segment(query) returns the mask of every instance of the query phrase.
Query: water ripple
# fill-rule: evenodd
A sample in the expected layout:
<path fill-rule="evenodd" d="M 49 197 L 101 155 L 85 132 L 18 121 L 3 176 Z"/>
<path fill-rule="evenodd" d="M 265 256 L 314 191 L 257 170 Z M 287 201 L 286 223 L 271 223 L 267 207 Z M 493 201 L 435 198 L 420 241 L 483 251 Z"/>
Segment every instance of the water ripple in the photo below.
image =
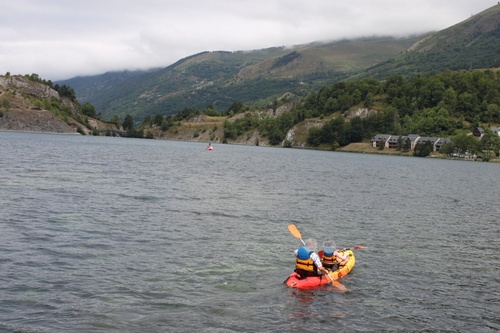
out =
<path fill-rule="evenodd" d="M 498 164 L 435 160 L 223 145 L 206 155 L 203 144 L 130 139 L 1 133 L 0 153 L 5 157 L 0 173 L 0 331 L 13 332 L 166 332 L 202 331 L 207 332 L 316 332 L 333 328 L 340 332 L 367 331 L 463 331 L 488 332 L 500 330 L 497 310 L 500 303 L 499 252 L 500 245 Z M 283 283 L 294 266 L 293 250 L 301 244 L 285 228 L 290 223 L 297 224 L 304 238 L 334 239 L 339 247 L 367 245 L 368 249 L 356 251 L 356 268 L 342 282 L 350 292 L 339 293 L 330 285 L 311 291 L 290 290 Z"/>

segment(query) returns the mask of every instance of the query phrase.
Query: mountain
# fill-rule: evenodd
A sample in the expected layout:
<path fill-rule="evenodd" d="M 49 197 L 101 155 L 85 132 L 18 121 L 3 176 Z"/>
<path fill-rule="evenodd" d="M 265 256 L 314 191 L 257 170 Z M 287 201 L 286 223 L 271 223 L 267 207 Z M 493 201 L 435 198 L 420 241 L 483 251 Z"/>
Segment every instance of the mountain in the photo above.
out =
<path fill-rule="evenodd" d="M 105 120 L 117 115 L 122 119 L 130 113 L 138 122 L 149 115 L 161 114 L 162 115 L 175 114 L 186 108 L 204 109 L 208 105 L 212 105 L 219 110 L 226 110 L 233 102 L 241 102 L 247 105 L 262 106 L 270 104 L 277 98 L 288 92 L 300 97 L 304 97 L 322 86 L 336 82 L 393 57 L 402 52 L 422 38 L 421 35 L 403 38 L 382 37 L 309 44 L 290 47 L 278 47 L 259 50 L 232 52 L 204 52 L 182 59 L 166 68 L 144 72 L 118 72 L 89 77 L 79 77 L 63 81 L 58 81 L 57 84 L 71 86 L 75 91 L 79 101 L 92 103 Z"/>
<path fill-rule="evenodd" d="M 367 77 L 382 78 L 392 75 L 400 75 L 411 76 L 427 72 L 435 72 L 445 69 L 456 70 L 486 68 L 500 68 L 500 3 L 460 23 L 426 37 L 401 54 L 387 61 L 374 66 L 358 77 Z"/>
<path fill-rule="evenodd" d="M 447 69 L 456 70 L 463 69 L 500 67 L 500 24 L 500 5 L 496 5 L 462 22 L 439 32 L 404 38 L 380 37 L 309 44 L 290 47 L 278 47 L 260 50 L 233 52 L 205 52 L 182 59 L 166 68 L 142 72 L 119 72 L 90 77 L 81 77 L 58 82 L 73 87 L 79 100 L 92 103 L 105 120 L 117 115 L 122 119 L 129 114 L 138 122 L 148 116 L 176 114 L 186 108 L 203 109 L 210 105 L 223 112 L 235 101 L 254 107 L 266 106 L 285 94 L 297 98 L 302 98 L 314 91 L 342 80 L 370 77 L 383 79 L 391 75 L 413 76 L 419 74 Z"/>

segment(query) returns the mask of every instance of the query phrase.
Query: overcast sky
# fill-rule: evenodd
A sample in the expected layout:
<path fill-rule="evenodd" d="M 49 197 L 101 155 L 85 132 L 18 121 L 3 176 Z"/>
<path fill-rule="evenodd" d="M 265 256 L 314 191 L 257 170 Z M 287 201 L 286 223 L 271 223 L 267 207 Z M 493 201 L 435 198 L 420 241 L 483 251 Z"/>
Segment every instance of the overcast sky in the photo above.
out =
<path fill-rule="evenodd" d="M 330 0 L 107 0 L 13 0 L 3 2 L 0 11 L 0 74 L 36 74 L 47 80 L 67 79 L 79 75 L 93 75 L 116 70 L 165 67 L 182 58 L 203 51 L 233 51 L 258 49 L 276 46 L 287 46 L 317 41 L 380 35 L 402 36 L 445 29 L 497 4 L 495 0 L 354 0 L 348 1 Z"/>

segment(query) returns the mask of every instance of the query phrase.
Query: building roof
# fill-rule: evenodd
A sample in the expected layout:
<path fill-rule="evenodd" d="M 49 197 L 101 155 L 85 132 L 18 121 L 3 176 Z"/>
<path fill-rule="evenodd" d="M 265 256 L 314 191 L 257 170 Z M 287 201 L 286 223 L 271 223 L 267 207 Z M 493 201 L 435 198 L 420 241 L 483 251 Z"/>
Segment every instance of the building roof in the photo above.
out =
<path fill-rule="evenodd" d="M 382 140 L 386 141 L 391 135 L 387 134 L 379 134 L 375 135 L 372 139 L 372 141 L 378 141 Z"/>
<path fill-rule="evenodd" d="M 419 137 L 418 140 L 420 142 L 431 142 L 433 144 L 439 140 L 441 138 L 435 137 Z"/>
<path fill-rule="evenodd" d="M 447 138 L 439 138 L 437 142 L 436 141 L 436 145 L 438 143 L 442 145 L 447 143 L 451 143 L 451 139 Z"/>
<path fill-rule="evenodd" d="M 389 142 L 397 142 L 399 140 L 400 136 L 392 136 L 389 138 Z"/>

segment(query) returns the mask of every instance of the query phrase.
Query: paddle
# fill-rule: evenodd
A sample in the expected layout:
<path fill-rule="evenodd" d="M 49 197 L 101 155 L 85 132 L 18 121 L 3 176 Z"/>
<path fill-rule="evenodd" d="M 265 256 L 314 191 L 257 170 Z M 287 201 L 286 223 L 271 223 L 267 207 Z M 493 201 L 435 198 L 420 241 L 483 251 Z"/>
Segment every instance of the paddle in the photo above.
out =
<path fill-rule="evenodd" d="M 304 241 L 302 239 L 301 234 L 298 230 L 296 226 L 293 224 L 291 224 L 287 226 L 290 232 L 291 232 L 294 237 L 300 239 L 303 244 L 305 245 Z"/>
<path fill-rule="evenodd" d="M 291 232 L 294 237 L 300 239 L 303 244 L 305 245 L 305 243 L 302 239 L 301 233 L 299 232 L 297 228 L 294 224 L 291 224 L 287 226 L 290 232 Z M 335 280 L 328 274 L 325 275 L 330 279 L 330 280 L 333 286 L 342 291 L 347 291 L 347 288 L 339 282 Z"/>
<path fill-rule="evenodd" d="M 301 242 L 305 245 L 304 241 L 302 239 L 301 234 L 298 230 L 296 226 L 293 224 L 291 224 L 287 226 L 290 232 L 291 232 L 293 236 L 301 240 Z M 352 250 L 365 249 L 369 247 L 365 246 L 354 246 L 354 247 L 346 249 L 347 250 Z"/>

